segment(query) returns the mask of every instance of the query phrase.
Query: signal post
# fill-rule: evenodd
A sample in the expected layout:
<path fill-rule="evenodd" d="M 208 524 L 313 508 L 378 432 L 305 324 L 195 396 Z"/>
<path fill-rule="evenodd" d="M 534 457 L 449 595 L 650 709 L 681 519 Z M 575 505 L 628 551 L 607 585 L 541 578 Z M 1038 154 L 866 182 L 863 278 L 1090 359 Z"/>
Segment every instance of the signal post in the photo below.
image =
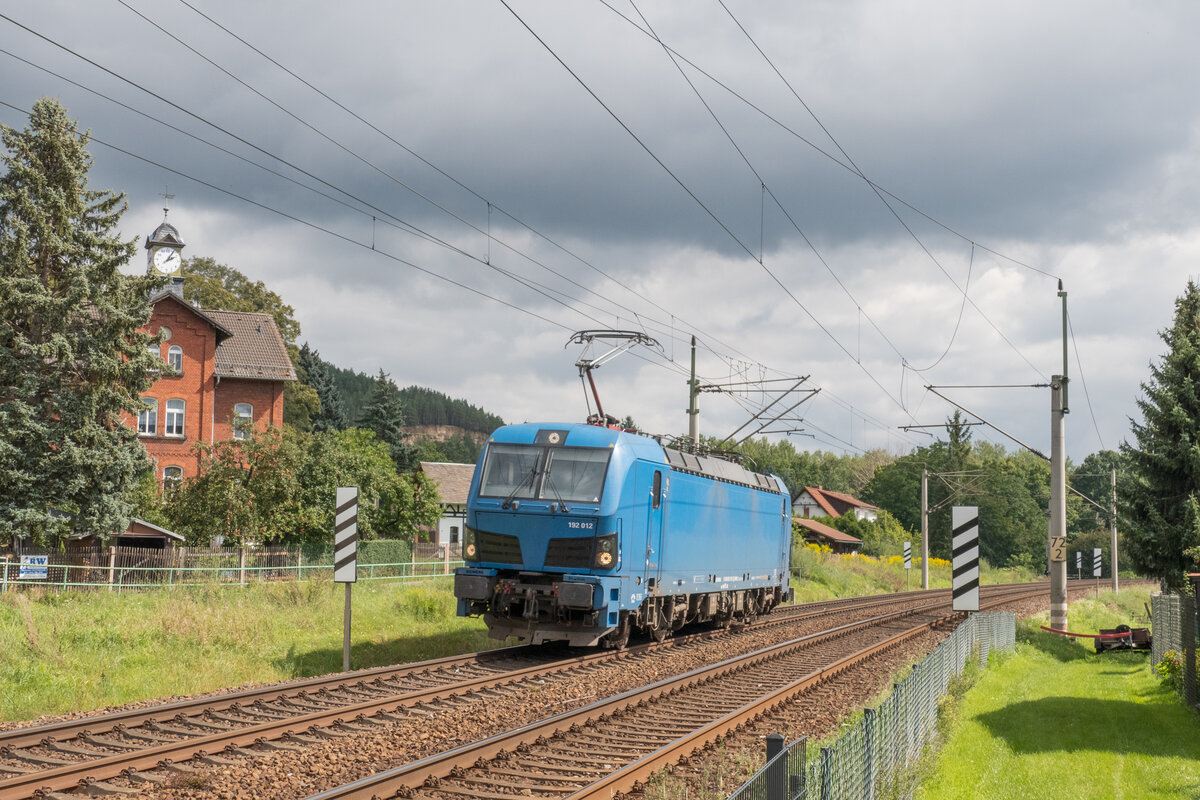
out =
<path fill-rule="evenodd" d="M 1051 595 L 1050 628 L 1066 632 L 1068 620 L 1067 586 L 1066 505 L 1064 406 L 1066 376 L 1056 375 L 1051 378 L 1051 476 L 1049 539 L 1049 571 Z"/>

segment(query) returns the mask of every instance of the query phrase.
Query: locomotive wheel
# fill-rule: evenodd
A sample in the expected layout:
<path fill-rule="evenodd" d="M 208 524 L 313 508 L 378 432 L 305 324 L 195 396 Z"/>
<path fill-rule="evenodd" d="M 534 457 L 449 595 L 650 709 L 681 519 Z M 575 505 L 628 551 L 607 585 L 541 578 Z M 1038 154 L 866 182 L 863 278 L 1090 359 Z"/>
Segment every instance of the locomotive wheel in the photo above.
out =
<path fill-rule="evenodd" d="M 620 622 L 617 629 L 605 635 L 601 640 L 601 645 L 604 649 L 623 650 L 627 646 L 630 635 L 630 630 L 631 626 L 627 612 L 621 612 L 620 617 Z"/>
<path fill-rule="evenodd" d="M 670 635 L 671 631 L 666 628 L 656 628 L 651 633 L 655 642 L 662 643 Z"/>

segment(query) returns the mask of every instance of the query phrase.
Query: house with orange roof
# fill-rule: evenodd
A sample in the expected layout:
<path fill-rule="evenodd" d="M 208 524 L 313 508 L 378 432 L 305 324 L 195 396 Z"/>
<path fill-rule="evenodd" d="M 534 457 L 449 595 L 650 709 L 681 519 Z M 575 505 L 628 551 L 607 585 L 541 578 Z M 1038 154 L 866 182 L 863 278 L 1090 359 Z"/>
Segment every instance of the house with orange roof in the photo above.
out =
<path fill-rule="evenodd" d="M 144 407 L 136 416 L 126 415 L 126 424 L 135 428 L 154 465 L 156 481 L 166 489 L 200 473 L 201 458 L 194 445 L 246 438 L 267 426 L 283 427 L 284 385 L 297 378 L 284 342 L 271 314 L 202 308 L 184 299 L 181 251 L 185 245 L 176 228 L 165 220 L 146 240 L 148 271 L 157 271 L 171 278 L 167 288 L 150 298 L 152 313 L 145 330 L 161 339 L 150 351 L 162 361 L 153 384 L 141 397 Z"/>
<path fill-rule="evenodd" d="M 879 508 L 847 494 L 824 489 L 819 487 L 805 487 L 792 499 L 794 516 L 808 519 L 826 516 L 839 517 L 850 511 L 854 512 L 857 519 L 874 522 L 878 516 Z"/>

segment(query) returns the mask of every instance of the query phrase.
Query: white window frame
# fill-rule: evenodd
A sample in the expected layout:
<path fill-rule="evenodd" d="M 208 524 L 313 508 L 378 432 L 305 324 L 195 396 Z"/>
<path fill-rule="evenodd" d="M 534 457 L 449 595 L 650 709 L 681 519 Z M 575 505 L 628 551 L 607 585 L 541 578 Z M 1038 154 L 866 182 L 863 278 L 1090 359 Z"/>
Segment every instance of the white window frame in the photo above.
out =
<path fill-rule="evenodd" d="M 163 468 L 162 480 L 162 484 L 164 492 L 170 492 L 178 488 L 183 483 L 183 467 L 176 465 L 168 465 Z M 173 475 L 168 473 L 174 471 Z"/>
<path fill-rule="evenodd" d="M 166 400 L 163 435 L 180 438 L 185 436 L 186 401 L 179 398 L 174 398 Z"/>
<path fill-rule="evenodd" d="M 243 440 L 249 438 L 253 425 L 253 404 L 244 403 L 236 403 L 233 408 L 232 426 L 233 428 L 233 439 L 238 440 Z"/>
<path fill-rule="evenodd" d="M 177 374 L 182 374 L 182 367 L 183 355 L 182 348 L 176 344 L 169 347 L 167 361 L 169 367 Z"/>
<path fill-rule="evenodd" d="M 138 432 L 139 436 L 156 436 L 157 432 L 158 400 L 154 398 L 142 397 L 142 402 L 147 404 L 149 408 L 139 411 L 138 418 Z"/>

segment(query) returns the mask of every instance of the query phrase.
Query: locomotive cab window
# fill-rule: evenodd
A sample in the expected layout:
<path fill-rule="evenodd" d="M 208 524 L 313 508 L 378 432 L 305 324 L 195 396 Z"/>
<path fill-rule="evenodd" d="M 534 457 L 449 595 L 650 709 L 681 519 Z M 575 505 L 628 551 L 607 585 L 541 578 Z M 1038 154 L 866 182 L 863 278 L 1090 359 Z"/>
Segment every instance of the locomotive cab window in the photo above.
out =
<path fill-rule="evenodd" d="M 540 497 L 546 500 L 599 503 L 602 492 L 611 449 L 559 448 L 551 451 L 545 479 Z"/>
<path fill-rule="evenodd" d="M 479 492 L 481 496 L 523 499 L 536 497 L 538 470 L 543 448 L 524 445 L 493 444 L 489 446 Z"/>
<path fill-rule="evenodd" d="M 600 501 L 611 450 L 607 448 L 580 448 L 568 447 L 546 448 L 534 445 L 493 444 L 488 447 L 479 490 L 480 496 L 510 499 L 536 499 L 554 502 L 579 502 L 596 503 Z"/>

